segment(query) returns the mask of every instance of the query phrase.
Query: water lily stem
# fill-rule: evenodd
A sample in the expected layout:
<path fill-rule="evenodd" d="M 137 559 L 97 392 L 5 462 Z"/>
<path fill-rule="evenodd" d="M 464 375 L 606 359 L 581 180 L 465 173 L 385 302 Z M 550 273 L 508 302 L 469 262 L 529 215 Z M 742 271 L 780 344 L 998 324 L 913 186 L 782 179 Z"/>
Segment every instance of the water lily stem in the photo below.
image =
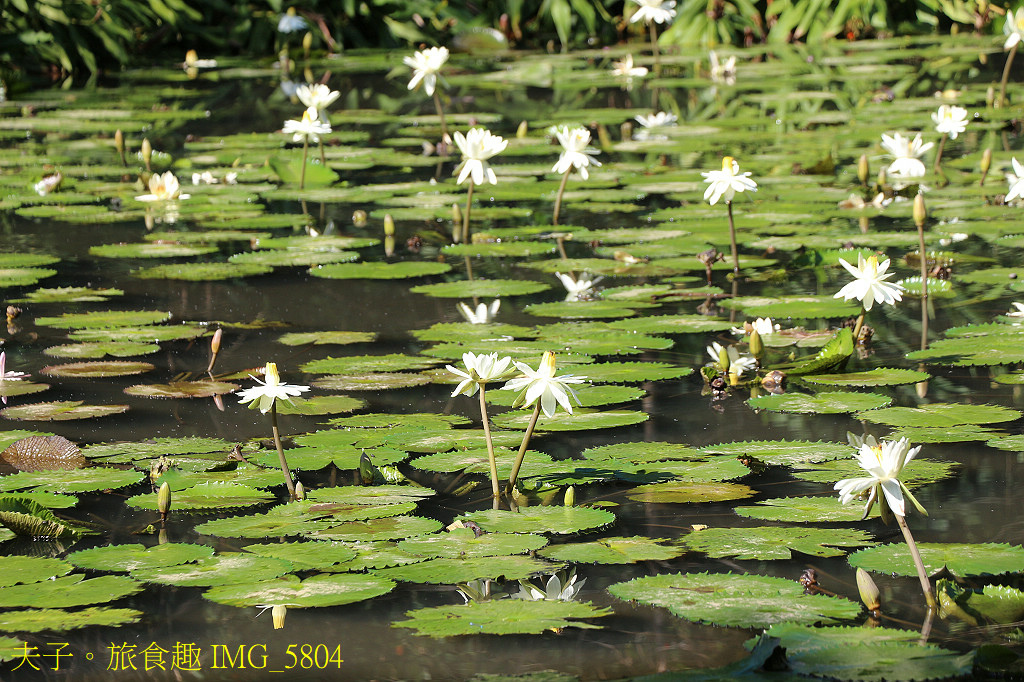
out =
<path fill-rule="evenodd" d="M 907 524 L 904 516 L 894 514 L 900 527 L 906 541 L 915 565 L 921 584 L 922 589 L 928 609 L 936 609 L 936 601 L 919 550 Z"/>
<path fill-rule="evenodd" d="M 1013 60 L 1018 49 L 1019 43 L 1013 45 L 1005 63 L 1000 85 L 999 95 L 993 104 L 998 108 L 1005 106 L 1005 95 L 1007 83 Z"/>
<path fill-rule="evenodd" d="M 928 273 L 927 254 L 925 249 L 924 228 L 922 222 L 918 227 L 920 266 L 920 272 L 922 292 L 922 304 L 924 307 L 927 303 L 928 293 Z"/>
<path fill-rule="evenodd" d="M 541 407 L 541 403 L 539 399 L 536 404 L 519 449 L 519 451 L 510 474 L 509 483 L 509 491 L 515 488 L 516 483 L 520 469 L 522 464 L 531 438 L 540 414 Z"/>
<path fill-rule="evenodd" d="M 940 172 L 940 167 L 945 145 L 948 135 L 944 133 L 940 139 L 939 145 L 937 151 L 933 167 L 936 172 Z"/>
<path fill-rule="evenodd" d="M 474 187 L 475 183 L 470 179 L 468 190 L 466 209 L 464 213 L 460 239 L 454 240 L 469 243 L 469 227 L 470 217 Z"/>
<path fill-rule="evenodd" d="M 553 225 L 558 225 L 558 220 L 564 191 L 572 169 L 571 165 L 563 175 L 558 191 L 554 207 L 552 222 Z"/>
<path fill-rule="evenodd" d="M 279 461 L 284 477 L 290 499 L 295 499 L 295 489 L 283 449 L 278 426 L 276 406 L 276 400 L 271 406 L 271 413 L 273 437 L 275 446 L 279 457 Z"/>
<path fill-rule="evenodd" d="M 319 147 L 321 159 L 321 164 L 326 168 L 326 164 L 325 149 L 322 137 L 319 141 Z"/>
<path fill-rule="evenodd" d="M 739 271 L 738 251 L 736 238 L 736 234 L 733 215 L 732 202 L 730 201 L 726 201 L 730 231 L 731 251 L 734 268 L 734 274 L 738 275 Z"/>
<path fill-rule="evenodd" d="M 496 501 L 500 496 L 500 490 L 498 478 L 496 461 L 486 408 L 485 389 L 484 385 L 480 383 L 479 388 L 481 418 L 483 426 L 488 453 L 493 496 Z"/>
<path fill-rule="evenodd" d="M 305 137 L 304 139 L 302 164 L 300 172 L 300 189 L 304 189 L 304 185 L 306 172 L 306 168 L 308 156 L 308 137 Z"/>
<path fill-rule="evenodd" d="M 862 308 L 862 310 L 856 321 L 855 326 L 853 332 L 853 341 L 856 346 L 860 337 L 860 335 L 864 322 L 866 313 Z"/>
<path fill-rule="evenodd" d="M 445 116 L 444 113 L 437 90 L 435 89 L 433 96 L 436 111 L 439 117 L 442 135 L 442 141 L 446 144 L 450 143 L 451 139 L 448 133 Z"/>
<path fill-rule="evenodd" d="M 655 22 L 651 21 L 649 23 L 651 43 L 652 45 L 652 51 L 654 59 L 654 73 L 656 77 L 661 75 L 660 55 L 659 52 L 657 33 Z"/>

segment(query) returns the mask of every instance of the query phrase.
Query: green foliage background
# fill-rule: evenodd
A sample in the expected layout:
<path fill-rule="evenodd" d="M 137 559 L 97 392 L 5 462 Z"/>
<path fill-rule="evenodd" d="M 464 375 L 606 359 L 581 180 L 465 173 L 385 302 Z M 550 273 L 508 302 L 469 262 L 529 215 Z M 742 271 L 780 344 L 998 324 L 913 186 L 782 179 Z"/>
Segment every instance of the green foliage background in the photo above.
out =
<path fill-rule="evenodd" d="M 206 57 L 234 54 L 268 56 L 287 46 L 299 48 L 304 34 L 279 34 L 276 21 L 290 6 L 309 23 L 314 49 L 334 51 L 363 47 L 405 47 L 422 44 L 471 45 L 474 35 L 491 42 L 516 47 L 558 49 L 608 45 L 646 32 L 643 26 L 628 24 L 636 5 L 628 0 L 455 0 L 298 0 L 291 4 L 283 0 L 148 0 L 131 3 L 123 0 L 8 0 L 0 5 L 0 76 L 9 84 L 23 79 L 80 82 L 108 71 L 174 55 L 180 59 L 189 48 Z M 991 32 L 993 19 L 1000 26 L 1003 9 L 978 0 L 838 0 L 678 0 L 676 21 L 661 30 L 660 43 L 709 46 L 763 42 L 816 41 L 836 36 L 856 37 L 969 29 Z"/>

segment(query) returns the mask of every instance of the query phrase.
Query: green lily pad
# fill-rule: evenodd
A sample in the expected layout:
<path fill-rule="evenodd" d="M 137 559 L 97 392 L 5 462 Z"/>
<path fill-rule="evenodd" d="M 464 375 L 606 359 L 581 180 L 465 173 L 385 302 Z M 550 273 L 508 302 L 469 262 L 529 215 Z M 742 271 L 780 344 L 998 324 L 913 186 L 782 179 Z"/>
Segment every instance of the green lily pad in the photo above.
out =
<path fill-rule="evenodd" d="M 3 612 L 0 616 L 0 630 L 11 632 L 39 632 L 44 631 L 61 632 L 90 626 L 113 627 L 137 623 L 144 616 L 143 612 L 134 609 L 94 607 L 75 611 L 49 608 L 43 609 L 28 609 Z"/>
<path fill-rule="evenodd" d="M 158 437 L 139 442 L 120 442 L 95 444 L 85 447 L 84 454 L 91 459 L 103 459 L 115 463 L 126 463 L 141 459 L 154 458 L 164 455 L 171 457 L 175 455 L 189 455 L 219 453 L 226 456 L 232 449 L 234 443 L 217 438 L 182 437 Z"/>
<path fill-rule="evenodd" d="M 0 288 L 7 287 L 17 287 L 30 286 L 36 284 L 39 280 L 53 276 L 57 274 L 56 270 L 44 268 L 0 268 Z"/>
<path fill-rule="evenodd" d="M 483 510 L 471 512 L 462 516 L 460 520 L 474 522 L 488 533 L 542 533 L 567 534 L 596 529 L 609 525 L 615 521 L 615 515 L 608 511 L 594 508 L 550 506 L 552 507 L 530 507 L 522 508 L 517 512 L 502 510 Z"/>
<path fill-rule="evenodd" d="M 265 491 L 236 483 L 224 482 L 204 482 L 187 489 L 174 492 L 172 499 L 172 508 L 175 512 L 182 511 L 207 511 L 252 506 L 274 500 L 275 496 Z M 158 510 L 158 493 L 145 493 L 128 498 L 125 503 L 135 508 L 153 511 Z"/>
<path fill-rule="evenodd" d="M 135 270 L 132 275 L 141 279 L 162 279 L 205 282 L 250 277 L 267 274 L 273 270 L 271 266 L 257 263 L 211 262 L 209 263 L 193 263 L 167 264 Z"/>
<path fill-rule="evenodd" d="M 366 402 L 352 397 L 339 395 L 319 396 L 307 399 L 295 398 L 287 402 L 280 402 L 277 408 L 278 414 L 326 415 L 350 412 L 361 409 L 366 406 Z"/>
<path fill-rule="evenodd" d="M 268 163 L 283 183 L 312 188 L 329 186 L 338 180 L 337 173 L 321 164 L 318 160 L 305 160 L 305 173 L 303 173 L 303 167 L 304 161 L 302 153 L 295 150 L 295 155 L 287 158 L 275 157 L 268 159 Z"/>
<path fill-rule="evenodd" d="M 974 626 L 980 623 L 1008 624 L 1024 619 L 1024 592 L 1005 585 L 987 585 L 979 589 L 971 589 L 948 579 L 941 579 L 936 586 L 936 595 L 943 613 L 954 613 Z"/>
<path fill-rule="evenodd" d="M 927 575 L 934 575 L 944 568 L 956 576 L 981 575 L 996 575 L 1019 572 L 1024 564 L 1024 548 L 1007 544 L 993 543 L 970 544 L 950 543 L 917 543 Z M 911 555 L 904 543 L 895 543 L 857 551 L 849 555 L 849 564 L 871 571 L 910 576 L 917 574 Z"/>
<path fill-rule="evenodd" d="M 757 492 L 746 485 L 734 483 L 694 481 L 669 481 L 665 482 L 639 486 L 628 493 L 627 497 L 632 500 L 647 503 L 679 503 L 714 502 L 749 498 Z"/>
<path fill-rule="evenodd" d="M 914 408 L 908 407 L 893 407 L 856 414 L 856 417 L 870 422 L 899 427 L 946 427 L 971 424 L 988 424 L 1012 421 L 1021 417 L 1021 412 L 1002 406 L 977 404 L 933 403 Z"/>
<path fill-rule="evenodd" d="M 813 395 L 792 393 L 776 395 L 768 395 L 750 399 L 746 402 L 753 408 L 774 411 L 815 414 L 841 413 L 875 409 L 890 405 L 893 399 L 884 395 L 873 393 L 839 392 L 824 392 Z"/>
<path fill-rule="evenodd" d="M 325 529 L 304 533 L 308 537 L 319 539 L 356 542 L 362 542 L 384 540 L 395 540 L 437 532 L 443 524 L 433 519 L 409 516 L 394 516 L 365 521 L 354 521 L 337 524 Z"/>
<path fill-rule="evenodd" d="M 129 573 L 133 579 L 144 582 L 183 587 L 206 587 L 218 585 L 229 585 L 271 579 L 292 571 L 293 567 L 288 561 L 244 553 L 221 553 L 216 555 L 185 564 L 171 566 L 135 569 Z"/>
<path fill-rule="evenodd" d="M 293 576 L 260 582 L 252 581 L 240 584 L 217 586 L 206 591 L 203 596 L 211 601 L 236 607 L 283 605 L 296 608 L 338 606 L 368 600 L 391 592 L 395 586 L 395 582 L 379 576 L 350 574 L 320 574 L 301 580 Z"/>
<path fill-rule="evenodd" d="M 328 264 L 312 268 L 309 273 L 316 277 L 331 279 L 401 279 L 443 274 L 451 271 L 451 266 L 445 263 L 430 262 L 407 261 L 394 263 L 344 263 Z"/>
<path fill-rule="evenodd" d="M 356 550 L 347 545 L 339 543 L 307 541 L 308 542 L 292 542 L 269 544 L 255 544 L 242 547 L 246 551 L 261 556 L 276 558 L 288 561 L 297 568 L 306 569 L 325 569 L 337 564 L 350 561 L 355 558 L 357 554 Z"/>
<path fill-rule="evenodd" d="M 34 583 L 0 587 L 0 605 L 6 608 L 25 607 L 34 607 L 44 603 L 50 608 L 65 608 L 95 604 L 104 604 L 140 592 L 145 587 L 140 583 L 124 576 L 102 576 L 86 580 L 84 574 L 72 574 Z"/>
<path fill-rule="evenodd" d="M 235 384 L 208 379 L 201 379 L 193 381 L 181 381 L 164 384 L 145 384 L 129 386 L 124 389 L 125 394 L 137 397 L 154 398 L 207 398 L 232 392 L 240 388 Z M 287 403 L 282 402 L 280 406 L 284 407 Z M 285 412 L 279 408 L 278 412 Z"/>
<path fill-rule="evenodd" d="M 619 410 L 602 412 L 579 407 L 571 414 L 557 411 L 553 417 L 542 416 L 536 426 L 537 431 L 577 431 L 625 426 L 642 423 L 651 417 L 646 412 Z M 531 417 L 529 413 L 508 412 L 494 417 L 492 421 L 498 426 L 505 428 L 526 430 Z"/>
<path fill-rule="evenodd" d="M 774 498 L 761 501 L 753 506 L 739 506 L 734 508 L 734 513 L 745 517 L 769 521 L 780 521 L 794 523 L 824 523 L 857 522 L 862 520 L 864 513 L 863 505 L 854 504 L 842 505 L 836 496 Z M 876 505 L 870 515 L 877 517 L 879 513 Z"/>
<path fill-rule="evenodd" d="M 208 254 L 218 251 L 218 246 L 199 246 L 162 242 L 154 243 L 144 242 L 142 243 L 131 243 L 109 244 L 93 246 L 89 250 L 90 255 L 108 258 L 173 258 L 190 257 Z"/>
<path fill-rule="evenodd" d="M 9 419 L 28 421 L 61 421 L 93 418 L 123 413 L 128 410 L 128 405 L 86 405 L 81 401 L 60 401 L 47 403 L 39 403 L 8 407 L 0 410 L 0 415 Z"/>
<path fill-rule="evenodd" d="M 390 372 L 396 370 L 424 369 L 434 367 L 439 361 L 431 358 L 401 354 L 387 354 L 385 355 L 367 355 L 342 357 L 338 358 L 329 357 L 305 363 L 299 367 L 304 372 L 319 374 L 346 375 L 357 375 L 368 373 Z"/>
<path fill-rule="evenodd" d="M 102 467 L 91 467 L 64 471 L 21 472 L 0 478 L 0 491 L 9 491 L 29 489 L 63 493 L 78 493 L 120 488 L 135 484 L 143 480 L 145 476 L 144 472 Z"/>
<path fill-rule="evenodd" d="M 547 539 L 540 535 L 500 533 L 487 533 L 477 536 L 472 529 L 462 528 L 441 534 L 407 539 L 398 543 L 398 549 L 413 555 L 434 558 L 444 558 L 455 559 L 523 554 L 536 550 L 547 544 Z"/>
<path fill-rule="evenodd" d="M 7 398 L 38 393 L 48 389 L 51 385 L 18 380 L 20 381 L 6 381 L 0 382 L 0 396 Z"/>
<path fill-rule="evenodd" d="M 843 529 L 801 528 L 779 527 L 746 527 L 742 528 L 709 528 L 692 532 L 682 540 L 689 549 L 706 553 L 709 557 L 765 560 L 786 559 L 793 558 L 793 552 L 822 557 L 841 556 L 847 552 L 839 547 L 858 547 L 876 545 L 867 531 Z"/>
<path fill-rule="evenodd" d="M 11 585 L 33 583 L 68 574 L 74 568 L 70 563 L 55 558 L 11 555 L 7 556 L 0 556 L 0 587 L 6 587 Z"/>
<path fill-rule="evenodd" d="M 578 374 L 583 373 L 583 378 L 595 383 L 635 383 L 680 378 L 688 376 L 692 373 L 693 369 L 689 367 L 680 367 L 661 362 L 605 362 L 570 368 L 566 368 L 566 373 Z"/>
<path fill-rule="evenodd" d="M 947 443 L 989 440 L 1000 432 L 995 430 L 974 425 L 957 425 L 944 427 L 903 427 L 892 430 L 887 438 L 891 440 L 906 438 L 913 443 Z"/>
<path fill-rule="evenodd" d="M 797 581 L 765 576 L 697 573 L 693 574 L 666 574 L 643 577 L 612 585 L 607 589 L 618 598 L 667 608 L 675 615 L 688 620 L 724 626 L 745 627 L 766 627 L 775 623 L 801 623 L 810 625 L 831 622 L 835 619 L 851 619 L 860 615 L 861 605 L 844 599 L 817 594 L 807 594 Z"/>
<path fill-rule="evenodd" d="M 450 584 L 467 582 L 478 579 L 494 579 L 515 580 L 524 579 L 552 568 L 550 563 L 533 557 L 504 555 L 502 556 L 472 556 L 461 558 L 437 558 L 406 565 L 375 570 L 374 574 L 391 579 L 406 582 L 434 584 Z"/>
<path fill-rule="evenodd" d="M 155 324 L 168 321 L 172 317 L 170 313 L 162 311 L 141 311 L 100 311 L 88 313 L 65 313 L 56 317 L 43 317 L 35 319 L 36 325 L 72 329 L 100 329 L 130 326 Z"/>
<path fill-rule="evenodd" d="M 1 495 L 0 500 L 0 525 L 13 534 L 34 539 L 73 539 L 89 531 L 85 527 L 62 520 L 41 504 L 25 496 L 19 495 Z"/>
<path fill-rule="evenodd" d="M 755 459 L 769 465 L 784 466 L 812 462 L 819 462 L 850 456 L 852 449 L 850 445 L 837 443 L 816 441 L 782 441 L 745 441 L 712 445 L 700 448 L 701 452 L 712 454 L 732 455 L 737 457 Z"/>
<path fill-rule="evenodd" d="M 27 293 L 23 298 L 11 299 L 13 303 L 69 303 L 102 302 L 111 298 L 124 295 L 123 290 L 112 288 L 63 287 L 49 289 L 43 288 Z"/>
<path fill-rule="evenodd" d="M 151 371 L 155 368 L 151 363 L 135 361 L 97 361 L 95 362 L 83 362 L 46 366 L 41 369 L 40 373 L 50 376 L 63 377 L 103 378 L 133 375 Z"/>
<path fill-rule="evenodd" d="M 278 338 L 278 342 L 290 346 L 298 346 L 310 344 L 319 345 L 344 345 L 356 343 L 366 343 L 374 341 L 377 337 L 377 333 L 367 332 L 343 331 L 322 331 L 324 332 L 287 333 Z"/>
<path fill-rule="evenodd" d="M 391 626 L 412 628 L 417 634 L 434 637 L 444 637 L 474 634 L 539 634 L 549 629 L 560 630 L 566 627 L 595 628 L 599 627 L 577 619 L 602 617 L 612 613 L 611 609 L 600 609 L 588 603 L 557 601 L 494 600 L 481 602 L 472 602 L 459 606 L 430 607 L 406 612 L 409 620 L 393 622 Z"/>
<path fill-rule="evenodd" d="M 442 252 L 452 256 L 488 257 L 495 258 L 512 257 L 525 258 L 535 256 L 546 255 L 554 253 L 557 247 L 553 242 L 524 241 L 490 242 L 485 242 L 466 244 L 450 244 L 443 247 Z M 474 215 L 479 215 L 479 211 L 474 211 Z"/>
<path fill-rule="evenodd" d="M 663 316 L 646 316 L 641 319 L 609 323 L 611 327 L 646 334 L 660 334 L 711 333 L 730 330 L 735 325 L 727 320 L 723 320 L 700 315 L 665 315 Z"/>
<path fill-rule="evenodd" d="M 313 386 L 325 390 L 354 391 L 375 391 L 420 386 L 431 383 L 430 377 L 424 375 L 399 372 L 369 372 L 356 375 L 337 375 L 324 377 L 314 380 Z"/>
<path fill-rule="evenodd" d="M 602 564 L 629 564 L 644 561 L 667 561 L 684 553 L 685 549 L 682 545 L 676 544 L 670 545 L 668 540 L 661 538 L 650 538 L 641 536 L 631 537 L 610 537 L 590 542 L 570 543 L 555 545 L 542 549 L 538 553 L 549 560 L 565 562 Z"/>
<path fill-rule="evenodd" d="M 554 317 L 567 320 L 588 319 L 611 319 L 627 317 L 631 317 L 637 314 L 636 309 L 643 307 L 650 307 L 651 304 L 641 304 L 637 302 L 604 300 L 595 300 L 591 301 L 567 301 L 532 304 L 523 307 L 524 312 L 541 317 Z"/>
<path fill-rule="evenodd" d="M 771 297 L 739 297 L 719 302 L 722 307 L 739 310 L 750 317 L 769 317 L 773 319 L 798 319 L 841 318 L 855 316 L 859 313 L 859 307 L 841 299 L 836 299 L 829 295 L 822 296 L 792 296 L 775 298 Z"/>
<path fill-rule="evenodd" d="M 862 476 L 864 472 L 855 459 L 851 458 L 816 464 L 800 465 L 791 472 L 795 478 L 825 483 L 832 483 L 842 479 Z M 929 460 L 919 456 L 913 460 L 912 464 L 904 469 L 900 476 L 900 481 L 909 487 L 915 487 L 953 477 L 957 472 L 959 464 L 952 462 L 942 462 Z"/>
<path fill-rule="evenodd" d="M 535 294 L 550 289 L 550 285 L 540 282 L 528 280 L 517 280 L 501 279 L 497 280 L 478 279 L 465 281 L 447 282 L 416 286 L 409 289 L 413 292 L 434 297 L 449 298 L 495 298 L 505 296 L 511 296 Z"/>
<path fill-rule="evenodd" d="M 101 342 L 87 342 L 48 347 L 44 352 L 49 356 L 68 358 L 102 358 L 107 356 L 120 357 L 129 357 L 153 354 L 160 351 L 160 347 L 156 344 L 125 341 L 103 341 Z"/>
<path fill-rule="evenodd" d="M 138 569 L 147 569 L 178 565 L 192 562 L 212 556 L 214 552 L 213 547 L 191 544 L 168 543 L 149 547 L 140 544 L 120 545 L 111 545 L 83 550 L 69 554 L 67 560 L 79 568 L 105 571 L 128 572 Z"/>
<path fill-rule="evenodd" d="M 829 385 L 858 387 L 895 385 L 915 383 L 927 380 L 931 377 L 928 373 L 914 370 L 894 368 L 875 368 L 867 371 L 839 374 L 822 374 L 803 376 L 802 380 L 808 383 Z"/>
<path fill-rule="evenodd" d="M 982 336 L 976 336 L 941 339 L 931 343 L 927 349 L 908 352 L 906 356 L 909 360 L 958 366 L 995 365 L 1012 364 L 1024 362 L 1024 351 L 1019 334 L 989 334 Z"/>

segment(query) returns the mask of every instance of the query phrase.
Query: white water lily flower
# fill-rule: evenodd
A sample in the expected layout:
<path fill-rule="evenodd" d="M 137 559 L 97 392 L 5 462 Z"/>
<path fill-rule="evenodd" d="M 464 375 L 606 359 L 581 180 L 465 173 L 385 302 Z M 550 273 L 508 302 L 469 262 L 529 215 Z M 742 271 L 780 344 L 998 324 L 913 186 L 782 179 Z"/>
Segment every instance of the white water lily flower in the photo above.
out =
<path fill-rule="evenodd" d="M 638 77 L 645 77 L 648 73 L 648 68 L 640 66 L 634 66 L 634 61 L 631 54 L 627 54 L 621 61 L 613 62 L 613 67 L 612 72 L 614 76 L 627 78 Z"/>
<path fill-rule="evenodd" d="M 635 116 L 635 120 L 643 127 L 635 133 L 634 137 L 639 140 L 654 139 L 664 139 L 662 132 L 665 128 L 674 127 L 677 122 L 677 117 L 673 114 L 666 112 L 658 112 L 649 116 L 639 115 Z"/>
<path fill-rule="evenodd" d="M 603 277 L 592 278 L 585 272 L 575 279 L 569 275 L 556 272 L 556 275 L 566 289 L 567 294 L 565 300 L 572 301 L 590 298 L 593 296 L 593 288 Z"/>
<path fill-rule="evenodd" d="M 1024 8 L 1020 8 L 1016 13 L 1012 10 L 1007 11 L 1006 17 L 1003 28 L 1006 39 L 1004 43 L 1004 49 L 1010 49 L 1024 39 Z"/>
<path fill-rule="evenodd" d="M 518 593 L 512 594 L 512 598 L 530 601 L 550 600 L 571 601 L 576 598 L 586 582 L 586 578 L 577 582 L 577 576 L 575 569 L 571 569 L 567 576 L 562 572 L 551 575 L 542 588 L 526 580 L 519 580 L 520 586 Z"/>
<path fill-rule="evenodd" d="M 278 23 L 277 30 L 282 33 L 291 33 L 306 30 L 309 26 L 307 21 L 302 17 L 297 15 L 294 7 L 290 7 L 285 14 L 282 14 Z"/>
<path fill-rule="evenodd" d="M 899 478 L 903 469 L 921 450 L 921 446 L 911 449 L 909 442 L 905 437 L 897 441 L 884 441 L 879 444 L 862 443 L 856 454 L 857 463 L 871 476 L 845 479 L 835 483 L 834 489 L 840 493 L 840 503 L 846 504 L 865 492 L 871 490 L 865 508 L 865 518 L 878 497 L 878 492 L 880 488 L 891 511 L 900 516 L 906 516 L 904 494 L 923 513 L 927 514 Z"/>
<path fill-rule="evenodd" d="M 209 184 L 217 184 L 218 180 L 214 177 L 210 171 L 205 171 L 201 173 L 192 173 L 192 185 Z"/>
<path fill-rule="evenodd" d="M 414 70 L 414 74 L 408 85 L 408 90 L 414 90 L 422 81 L 425 92 L 428 96 L 432 96 L 435 90 L 438 73 L 449 57 L 449 50 L 445 47 L 432 47 L 421 51 L 417 51 L 413 56 L 403 57 L 403 62 Z"/>
<path fill-rule="evenodd" d="M 318 142 L 321 136 L 332 132 L 330 124 L 319 120 L 319 111 L 313 107 L 308 107 L 304 113 L 301 120 L 286 120 L 281 133 L 293 135 L 293 142 L 302 142 L 307 141 Z"/>
<path fill-rule="evenodd" d="M 630 23 L 636 23 L 640 22 L 647 23 L 654 22 L 660 24 L 672 22 L 676 15 L 675 5 L 676 7 L 676 0 L 631 0 L 639 7 L 630 18 Z"/>
<path fill-rule="evenodd" d="M 968 123 L 967 117 L 968 115 L 966 108 L 960 106 L 943 104 L 939 106 L 937 112 L 932 114 L 932 118 L 936 126 L 936 130 L 941 134 L 948 134 L 951 139 L 956 139 L 959 134 L 964 132 Z"/>
<path fill-rule="evenodd" d="M 526 376 L 509 380 L 501 390 L 523 391 L 516 399 L 513 407 L 530 407 L 539 400 L 541 408 L 547 417 L 553 417 L 556 409 L 556 403 L 572 415 L 571 396 L 578 404 L 582 404 L 575 392 L 569 384 L 577 384 L 584 383 L 584 378 L 571 375 L 555 376 L 555 354 L 546 350 L 536 372 L 525 363 L 515 362 L 515 366 Z"/>
<path fill-rule="evenodd" d="M 457 306 L 460 313 L 466 321 L 472 324 L 486 324 L 492 322 L 496 316 L 500 306 L 500 299 L 496 299 L 488 306 L 482 302 L 478 304 L 475 311 L 465 303 L 461 302 Z"/>
<path fill-rule="evenodd" d="M 715 51 L 711 50 L 709 54 L 711 69 L 711 78 L 714 83 L 730 86 L 735 85 L 736 81 L 736 59 L 735 55 L 731 56 L 724 62 L 720 62 Z"/>
<path fill-rule="evenodd" d="M 467 177 L 471 177 L 474 184 L 480 185 L 484 183 L 485 179 L 491 184 L 497 184 L 496 176 L 487 161 L 507 147 L 508 141 L 499 136 L 492 134 L 489 130 L 481 128 L 473 128 L 464 137 L 461 132 L 455 131 L 453 138 L 463 157 L 461 164 L 455 169 L 458 174 L 457 184 L 462 184 Z"/>
<path fill-rule="evenodd" d="M 722 170 L 718 171 L 702 172 L 701 174 L 709 185 L 704 192 L 704 199 L 713 205 L 723 198 L 727 203 L 732 201 L 736 192 L 750 191 L 757 192 L 757 183 L 750 178 L 751 172 L 739 173 L 739 164 L 732 156 L 725 156 L 722 162 Z"/>
<path fill-rule="evenodd" d="M 249 375 L 261 385 L 240 391 L 238 395 L 240 402 L 247 403 L 250 409 L 259 408 L 262 414 L 270 411 L 276 400 L 284 400 L 290 403 L 293 396 L 297 396 L 306 391 L 310 390 L 309 386 L 287 384 L 282 382 L 275 362 L 267 362 L 264 373 L 265 381 Z"/>
<path fill-rule="evenodd" d="M 746 322 L 743 327 L 735 327 L 730 330 L 734 335 L 744 335 L 749 334 L 756 330 L 759 335 L 763 336 L 771 334 L 780 330 L 782 325 L 774 324 L 770 317 L 764 318 L 757 318 L 752 322 Z"/>
<path fill-rule="evenodd" d="M 7 381 L 19 381 L 29 376 L 29 374 L 18 371 L 6 371 L 6 355 L 5 351 L 0 351 L 0 382 Z"/>
<path fill-rule="evenodd" d="M 1004 315 L 1008 317 L 1019 318 L 1024 318 L 1024 304 L 1017 302 L 1012 302 L 1011 305 L 1015 308 Z"/>
<path fill-rule="evenodd" d="M 600 152 L 588 146 L 591 140 L 591 132 L 583 127 L 570 128 L 566 126 L 561 126 L 556 129 L 555 135 L 564 150 L 551 170 L 560 174 L 564 174 L 571 168 L 576 168 L 584 180 L 588 179 L 588 172 L 587 167 L 591 164 L 598 167 L 602 164 L 592 157 Z"/>
<path fill-rule="evenodd" d="M 151 175 L 148 182 L 149 194 L 137 196 L 136 199 L 142 201 L 164 201 L 180 199 L 188 199 L 190 195 L 181 193 L 179 181 L 171 171 L 167 171 L 162 174 L 155 174 Z"/>
<path fill-rule="evenodd" d="M 304 84 L 297 87 L 295 91 L 295 95 L 304 106 L 308 108 L 314 108 L 320 113 L 340 97 L 340 92 L 331 90 L 329 86 L 319 83 L 311 85 Z"/>
<path fill-rule="evenodd" d="M 732 345 L 728 346 L 723 346 L 715 341 L 711 345 L 706 347 L 706 351 L 711 358 L 715 366 L 721 370 L 738 377 L 742 376 L 745 372 L 757 369 L 757 361 L 755 357 L 748 353 L 740 353 L 736 346 Z M 728 363 L 728 367 L 722 366 L 722 359 L 721 354 L 724 349 Z"/>
<path fill-rule="evenodd" d="M 446 369 L 463 379 L 451 394 L 452 397 L 462 394 L 470 397 L 475 395 L 480 386 L 492 381 L 500 380 L 507 374 L 512 358 L 507 356 L 499 359 L 497 352 L 477 355 L 471 352 L 463 353 L 463 362 L 467 371 L 461 370 L 451 365 L 446 365 Z"/>
<path fill-rule="evenodd" d="M 886 272 L 890 263 L 889 258 L 879 264 L 877 256 L 872 255 L 866 260 L 858 253 L 858 265 L 855 267 L 840 257 L 839 261 L 855 279 L 843 287 L 834 297 L 849 300 L 856 298 L 862 302 L 865 311 L 870 311 L 874 303 L 894 304 L 902 299 L 902 293 L 904 289 L 900 284 L 885 281 L 894 274 Z"/>
<path fill-rule="evenodd" d="M 1011 159 L 1013 169 L 1013 173 L 1007 173 L 1005 177 L 1009 185 L 1008 191 L 1004 198 L 1004 203 L 1008 203 L 1016 199 L 1024 198 L 1024 166 L 1014 158 Z"/>
<path fill-rule="evenodd" d="M 933 143 L 922 143 L 921 136 L 918 132 L 912 140 L 896 133 L 892 136 L 882 134 L 882 146 L 895 158 L 886 170 L 889 175 L 899 178 L 911 178 L 924 176 L 926 172 L 925 165 L 920 161 L 920 157 L 933 146 Z"/>

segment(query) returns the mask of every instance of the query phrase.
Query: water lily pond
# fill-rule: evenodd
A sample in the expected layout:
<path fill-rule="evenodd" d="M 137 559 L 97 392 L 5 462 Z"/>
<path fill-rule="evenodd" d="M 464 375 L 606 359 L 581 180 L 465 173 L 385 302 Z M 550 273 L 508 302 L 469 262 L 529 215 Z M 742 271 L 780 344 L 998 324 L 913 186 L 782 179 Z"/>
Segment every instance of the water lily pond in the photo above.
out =
<path fill-rule="evenodd" d="M 1022 87 L 1011 77 L 1005 106 L 997 106 L 1003 47 L 995 38 L 959 36 L 720 52 L 737 58 L 735 75 L 713 72 L 706 52 L 666 52 L 656 64 L 643 45 L 560 55 L 454 50 L 437 78 L 437 107 L 397 52 L 350 53 L 336 59 L 264 64 L 227 59 L 190 72 L 174 64 L 125 73 L 96 89 L 15 93 L 0 105 L 0 282 L 8 309 L 1 373 L 0 646 L 5 678 L 258 679 L 284 669 L 304 679 L 707 679 L 804 675 L 851 679 L 923 679 L 1022 671 L 1024 537 L 1015 485 L 1024 447 L 1020 189 Z M 938 608 L 929 612 L 905 536 L 860 497 L 843 506 L 834 484 L 864 476 L 850 438 L 922 447 L 884 492 L 902 498 Z M 486 385 L 487 429 L 483 428 L 473 381 L 463 354 L 509 356 L 510 374 Z M 501 384 L 517 375 L 551 390 L 549 350 L 560 378 L 538 418 Z M 532 431 L 513 496 L 493 505 L 488 436 L 503 488 L 528 431 Z M 322 81 L 341 96 L 305 117 L 294 87 Z M 287 463 L 305 499 L 289 502 L 271 425 L 277 425 Z M 239 398 L 306 386 L 264 413 Z M 878 585 L 880 610 L 869 614 L 857 588 L 858 567 Z M 648 74 L 616 75 L 627 55 Z"/>

